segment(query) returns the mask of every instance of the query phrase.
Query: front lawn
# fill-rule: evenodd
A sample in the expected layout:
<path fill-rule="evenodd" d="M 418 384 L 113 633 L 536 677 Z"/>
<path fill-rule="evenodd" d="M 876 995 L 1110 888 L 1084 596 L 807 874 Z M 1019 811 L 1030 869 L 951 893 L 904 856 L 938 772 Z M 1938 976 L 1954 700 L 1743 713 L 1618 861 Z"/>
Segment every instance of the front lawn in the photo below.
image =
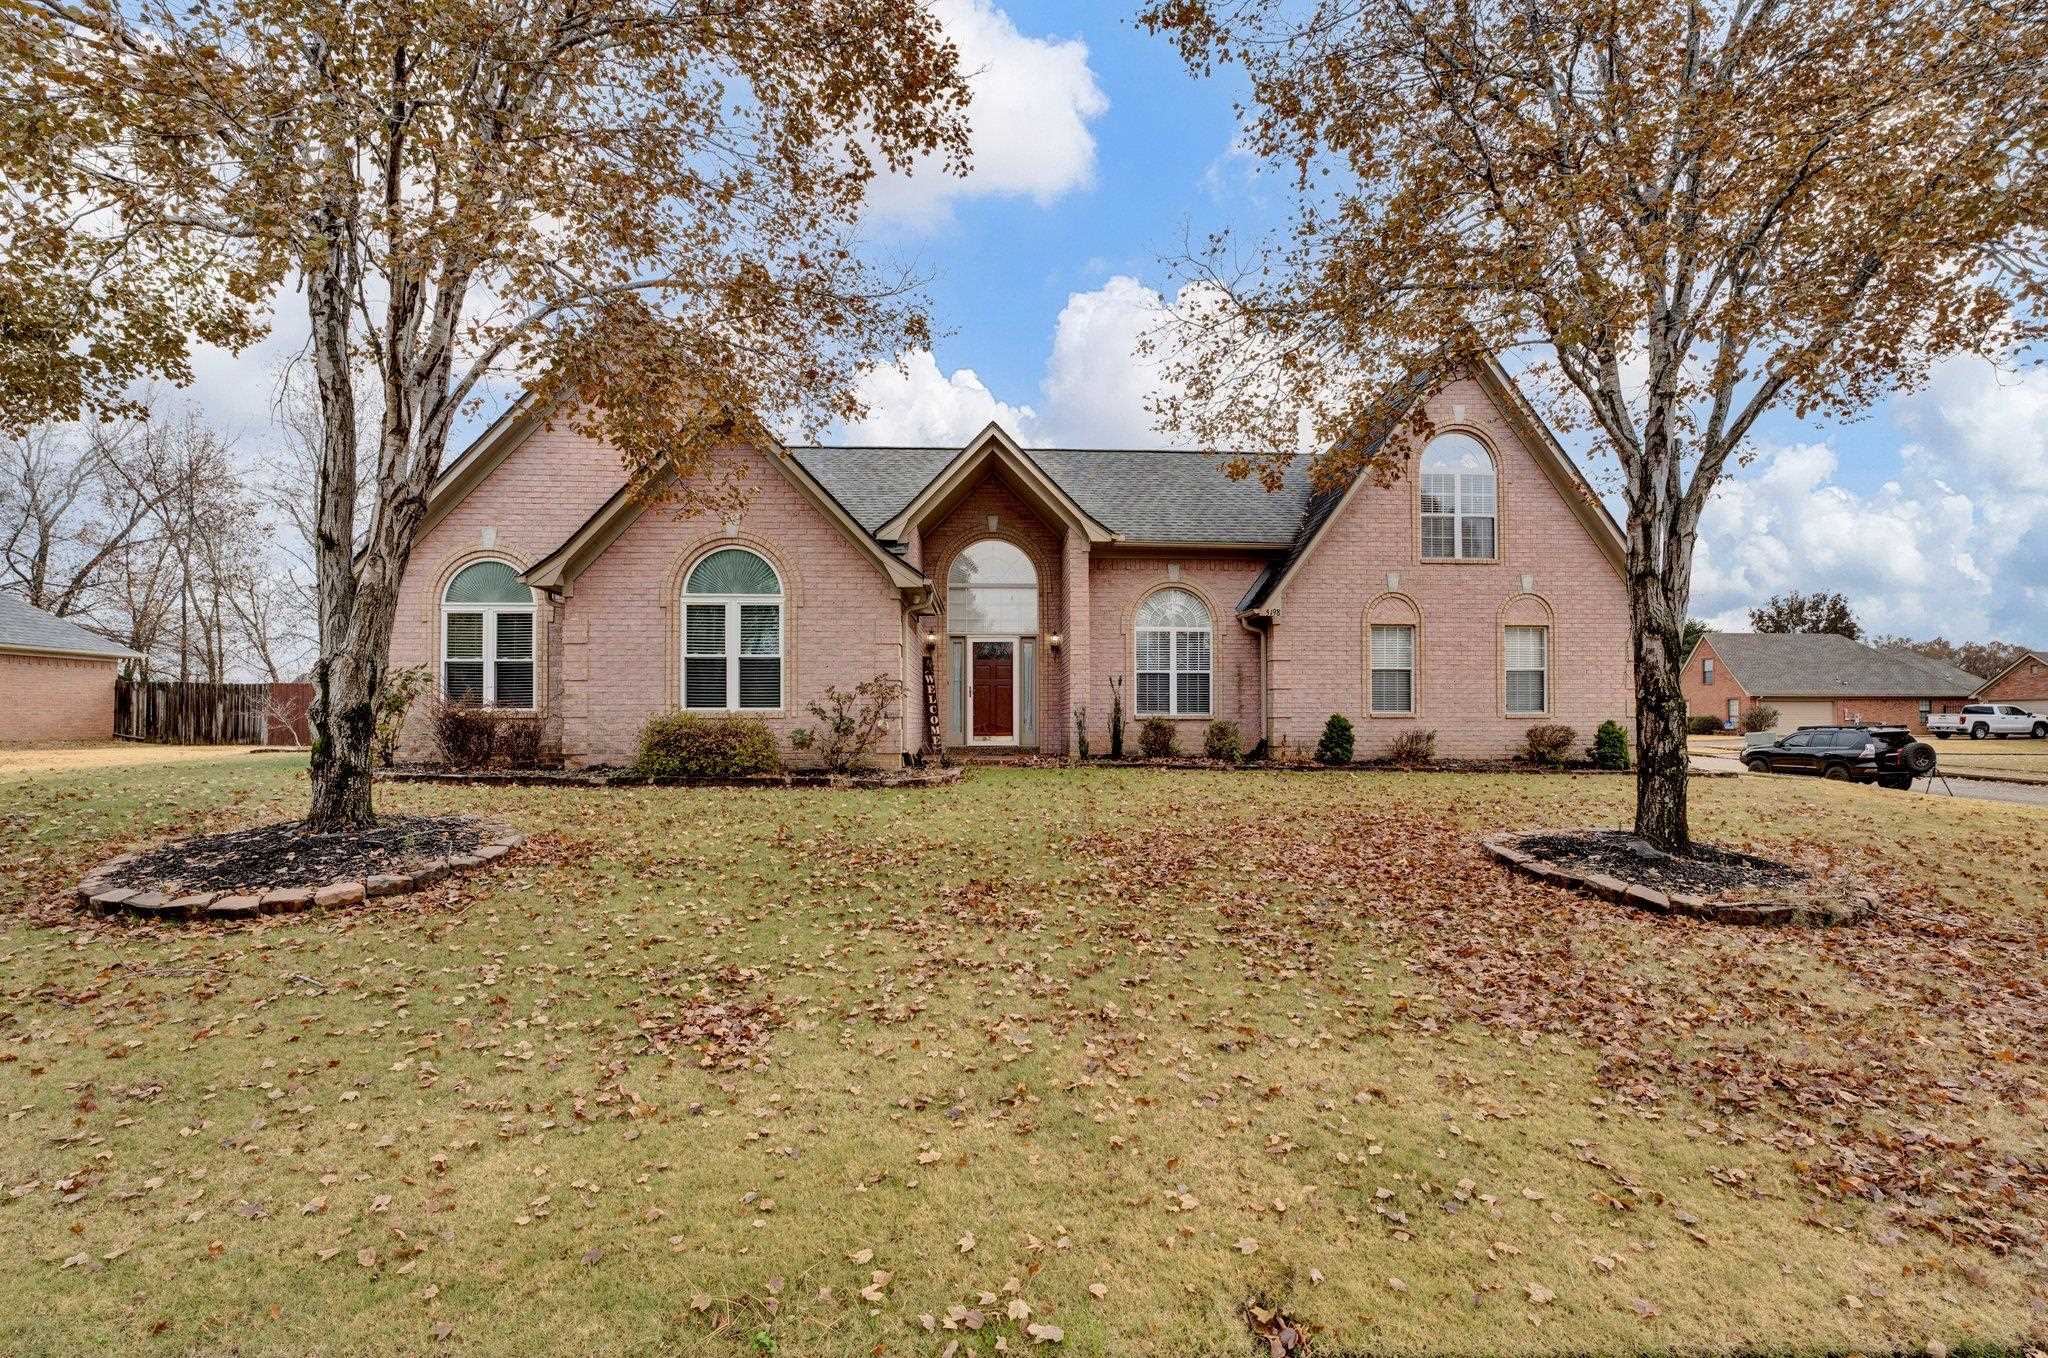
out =
<path fill-rule="evenodd" d="M 534 838 L 494 869 L 426 895 L 226 930 L 85 919 L 57 899 L 81 870 L 124 844 L 295 814 L 306 796 L 300 759 L 248 756 L 154 767 L 38 773 L 0 782 L 0 1103 L 8 1116 L 0 1146 L 0 1352 L 47 1354 L 925 1353 L 1250 1354 L 1249 1301 L 1307 1323 L 1317 1354 L 2011 1349 L 2048 1333 L 2040 1233 L 2048 1181 L 2042 1066 L 2048 1007 L 2048 811 L 1926 798 L 1798 780 L 1698 780 L 1697 829 L 1769 853 L 1854 860 L 1891 896 L 1879 923 L 1822 932 L 1755 931 L 1646 917 L 1512 877 L 1481 857 L 1474 836 L 1503 828 L 1625 823 L 1634 785 L 1620 778 L 1178 773 L 973 769 L 957 788 L 882 792 L 379 788 L 392 811 L 486 810 Z"/>

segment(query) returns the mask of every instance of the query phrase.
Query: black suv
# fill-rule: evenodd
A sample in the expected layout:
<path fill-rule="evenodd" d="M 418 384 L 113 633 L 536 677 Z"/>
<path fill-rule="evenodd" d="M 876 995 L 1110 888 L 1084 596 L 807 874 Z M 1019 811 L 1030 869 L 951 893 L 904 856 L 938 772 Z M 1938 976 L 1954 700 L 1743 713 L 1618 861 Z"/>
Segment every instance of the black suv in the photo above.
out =
<path fill-rule="evenodd" d="M 1805 726 L 1779 738 L 1745 748 L 1740 758 L 1748 771 L 1819 775 L 1829 779 L 1874 782 L 1886 788 L 1907 789 L 1915 778 L 1932 773 L 1936 763 L 1935 748 L 1917 739 L 1903 726 L 1857 725 L 1849 726 Z"/>

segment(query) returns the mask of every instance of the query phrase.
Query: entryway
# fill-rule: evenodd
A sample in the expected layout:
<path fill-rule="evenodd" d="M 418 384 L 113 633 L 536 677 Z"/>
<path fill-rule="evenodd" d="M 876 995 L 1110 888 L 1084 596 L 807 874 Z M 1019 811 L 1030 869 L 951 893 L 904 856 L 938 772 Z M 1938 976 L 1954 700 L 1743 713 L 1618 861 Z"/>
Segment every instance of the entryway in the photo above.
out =
<path fill-rule="evenodd" d="M 969 677 L 970 744 L 1015 744 L 1018 737 L 1016 668 L 1017 640 L 1008 638 L 968 638 L 972 658 Z"/>

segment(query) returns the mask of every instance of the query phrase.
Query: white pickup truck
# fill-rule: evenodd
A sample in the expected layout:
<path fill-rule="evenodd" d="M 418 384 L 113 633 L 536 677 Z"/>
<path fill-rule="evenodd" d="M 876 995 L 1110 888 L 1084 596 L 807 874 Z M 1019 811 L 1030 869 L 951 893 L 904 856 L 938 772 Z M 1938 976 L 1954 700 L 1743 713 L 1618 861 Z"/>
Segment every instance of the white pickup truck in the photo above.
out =
<path fill-rule="evenodd" d="M 1964 706 L 1958 714 L 1932 714 L 1927 720 L 1927 729 L 1938 738 L 1946 739 L 1959 734 L 1981 739 L 1993 736 L 2014 736 L 2048 738 L 2048 715 L 2039 715 L 2010 704 L 1975 704 Z"/>

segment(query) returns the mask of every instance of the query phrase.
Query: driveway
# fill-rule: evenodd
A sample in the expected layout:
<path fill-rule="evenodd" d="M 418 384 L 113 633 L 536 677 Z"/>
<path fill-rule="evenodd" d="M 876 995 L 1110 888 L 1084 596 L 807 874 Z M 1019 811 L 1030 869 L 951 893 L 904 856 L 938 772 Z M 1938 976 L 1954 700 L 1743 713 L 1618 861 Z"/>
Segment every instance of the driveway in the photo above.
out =
<path fill-rule="evenodd" d="M 2048 807 L 2048 785 L 1989 780 L 1974 777 L 1952 776 L 1945 779 L 1937 775 L 1930 792 L 1926 780 L 1916 781 L 1908 795 L 1944 797 L 1952 794 L 1955 798 L 1995 801 L 2043 807 Z M 1725 756 L 1693 754 L 1690 767 L 1700 772 L 1733 773 L 1755 778 L 1788 777 L 1793 775 L 1749 774 L 1737 759 Z"/>

